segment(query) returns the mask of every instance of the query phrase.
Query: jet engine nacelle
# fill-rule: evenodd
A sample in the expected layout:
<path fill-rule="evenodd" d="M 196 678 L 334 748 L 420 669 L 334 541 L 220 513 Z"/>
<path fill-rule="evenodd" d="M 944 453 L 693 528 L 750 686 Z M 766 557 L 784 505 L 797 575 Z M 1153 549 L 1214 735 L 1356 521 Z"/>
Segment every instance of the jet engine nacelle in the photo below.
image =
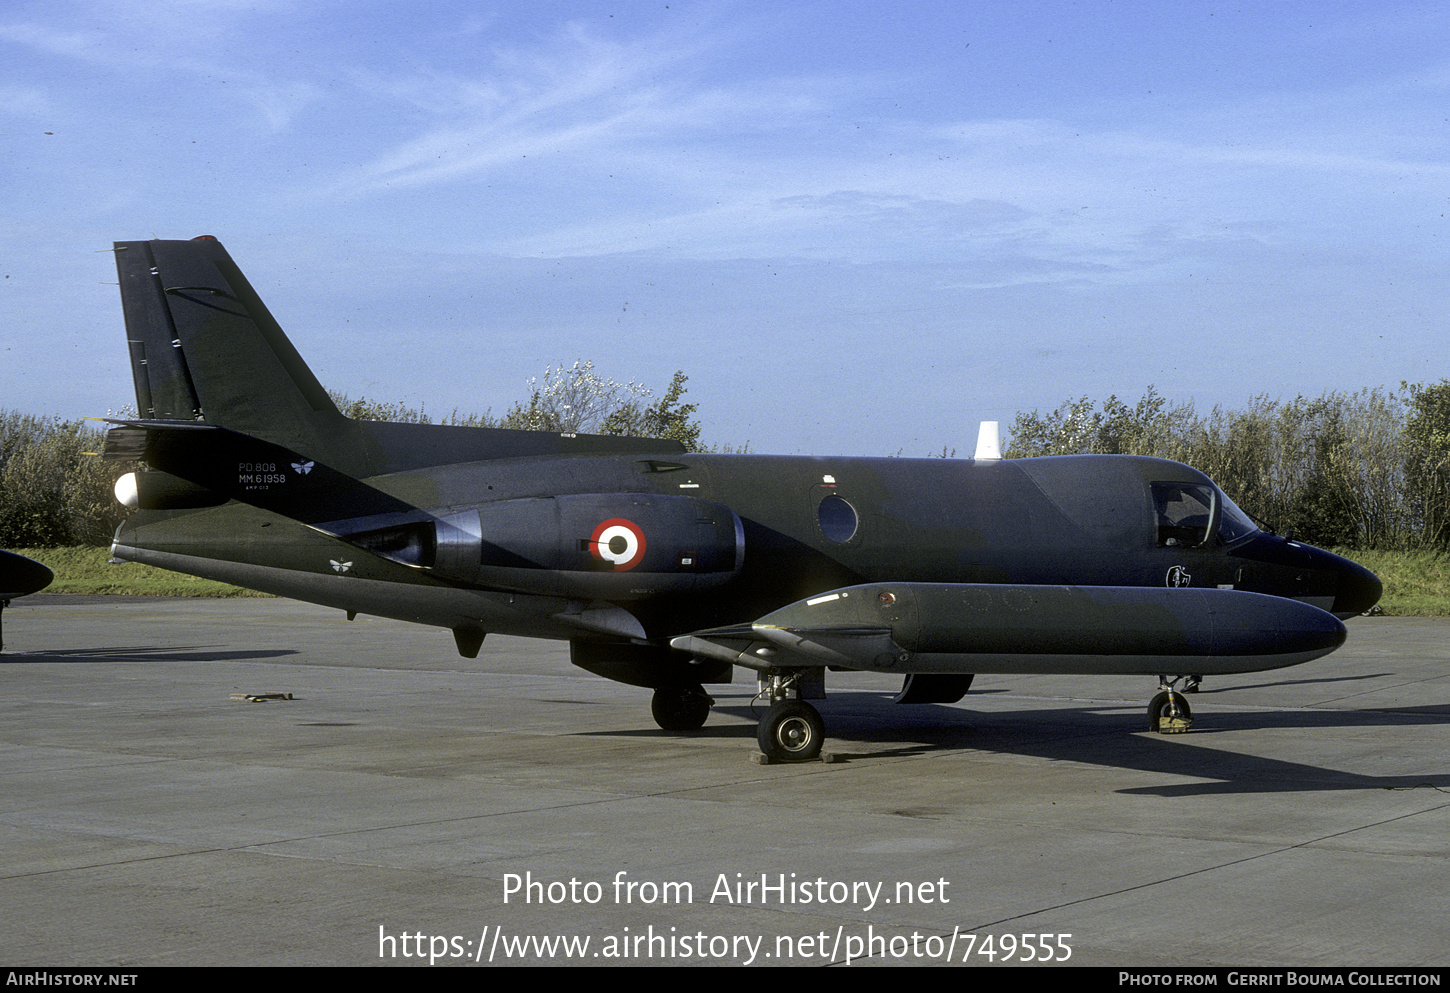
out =
<path fill-rule="evenodd" d="M 736 513 L 720 505 L 684 495 L 617 494 L 578 494 L 499 501 L 435 516 L 436 549 L 432 568 L 441 575 L 470 584 L 533 593 L 612 600 L 638 599 L 663 594 L 693 592 L 725 584 L 740 572 L 744 553 L 743 526 Z"/>

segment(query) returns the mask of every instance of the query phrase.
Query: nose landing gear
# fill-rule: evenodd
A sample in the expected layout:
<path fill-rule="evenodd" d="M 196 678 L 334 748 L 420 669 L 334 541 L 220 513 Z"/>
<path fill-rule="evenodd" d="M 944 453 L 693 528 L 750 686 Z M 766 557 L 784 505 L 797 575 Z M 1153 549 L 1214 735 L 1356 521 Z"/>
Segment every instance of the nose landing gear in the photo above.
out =
<path fill-rule="evenodd" d="M 1165 675 L 1160 676 L 1159 692 L 1152 698 L 1147 711 L 1149 731 L 1162 734 L 1185 733 L 1190 729 L 1193 720 L 1188 701 L 1182 693 L 1173 691 L 1174 685 L 1186 677 L 1176 676 L 1171 679 Z"/>

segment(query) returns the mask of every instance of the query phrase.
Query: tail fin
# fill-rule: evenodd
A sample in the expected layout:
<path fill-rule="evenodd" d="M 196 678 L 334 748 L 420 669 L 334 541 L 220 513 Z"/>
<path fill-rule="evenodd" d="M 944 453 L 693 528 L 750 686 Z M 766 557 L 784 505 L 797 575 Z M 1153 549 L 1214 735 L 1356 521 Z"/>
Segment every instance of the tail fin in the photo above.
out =
<path fill-rule="evenodd" d="M 117 242 L 115 249 L 139 414 L 143 419 L 202 420 L 335 462 L 351 462 L 344 453 L 356 445 L 350 421 L 343 417 L 220 242 L 208 235 L 188 241 Z"/>
<path fill-rule="evenodd" d="M 206 236 L 188 241 L 143 241 L 114 243 L 139 416 L 129 427 L 143 430 L 148 422 L 200 421 L 280 448 L 355 479 L 453 462 L 554 454 L 682 454 L 685 448 L 677 441 L 454 426 L 357 421 L 342 415 L 221 244 L 215 238 Z M 127 429 L 108 435 L 107 454 L 116 458 L 140 458 L 150 444 L 150 434 Z M 195 483 L 200 469 L 175 473 Z M 189 455 L 206 456 L 207 446 L 187 448 Z"/>

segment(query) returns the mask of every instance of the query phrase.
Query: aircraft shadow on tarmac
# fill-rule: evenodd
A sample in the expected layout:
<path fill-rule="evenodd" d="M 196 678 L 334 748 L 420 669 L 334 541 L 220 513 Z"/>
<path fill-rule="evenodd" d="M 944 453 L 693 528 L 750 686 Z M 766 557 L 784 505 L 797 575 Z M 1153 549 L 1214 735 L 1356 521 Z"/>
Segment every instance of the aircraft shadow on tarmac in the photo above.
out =
<path fill-rule="evenodd" d="M 1206 686 L 1196 691 L 1201 697 L 1208 697 L 1220 693 L 1248 688 L 1259 689 L 1274 687 L 1313 686 L 1324 686 L 1336 683 L 1366 682 L 1370 680 L 1395 677 L 1395 672 L 1362 673 L 1347 676 L 1306 678 L 1302 679 L 1255 682 L 1250 686 L 1233 686 L 1220 689 Z M 1450 713 L 1450 708 L 1445 712 Z"/>
<path fill-rule="evenodd" d="M 41 653 L 8 653 L 0 657 L 0 664 L 31 663 L 90 663 L 147 662 L 202 662 L 264 660 L 299 655 L 296 649 L 204 651 L 196 647 L 119 646 L 111 648 L 75 650 L 52 650 Z"/>
<path fill-rule="evenodd" d="M 1450 726 L 1450 716 L 1445 707 L 1343 710 L 1247 710 L 1217 711 L 1201 715 L 1188 735 L 1161 735 L 1146 731 L 1146 720 L 1125 712 L 1128 704 L 1091 702 L 1076 706 L 986 712 L 959 706 L 922 705 L 903 716 L 886 692 L 861 691 L 833 693 L 828 709 L 833 728 L 827 748 L 836 762 L 862 762 L 957 752 L 972 752 L 1033 757 L 1046 761 L 1082 763 L 1205 781 L 1123 789 L 1124 794 L 1177 798 L 1207 795 L 1430 788 L 1450 792 L 1450 772 L 1380 777 L 1200 745 L 1217 733 L 1286 729 L 1303 733 L 1353 728 L 1411 729 Z M 708 726 L 690 737 L 753 739 L 754 724 Z M 749 702 L 720 701 L 715 712 L 753 721 Z M 671 733 L 653 729 L 585 733 L 615 737 L 663 737 Z"/>

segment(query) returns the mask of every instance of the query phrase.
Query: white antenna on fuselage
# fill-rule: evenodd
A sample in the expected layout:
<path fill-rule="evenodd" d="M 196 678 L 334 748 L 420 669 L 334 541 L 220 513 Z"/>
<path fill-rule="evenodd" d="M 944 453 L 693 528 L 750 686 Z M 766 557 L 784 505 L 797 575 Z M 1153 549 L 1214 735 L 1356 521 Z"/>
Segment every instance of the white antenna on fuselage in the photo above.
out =
<path fill-rule="evenodd" d="M 998 421 L 984 421 L 980 423 L 979 434 L 974 459 L 979 460 L 1001 460 Z"/>

